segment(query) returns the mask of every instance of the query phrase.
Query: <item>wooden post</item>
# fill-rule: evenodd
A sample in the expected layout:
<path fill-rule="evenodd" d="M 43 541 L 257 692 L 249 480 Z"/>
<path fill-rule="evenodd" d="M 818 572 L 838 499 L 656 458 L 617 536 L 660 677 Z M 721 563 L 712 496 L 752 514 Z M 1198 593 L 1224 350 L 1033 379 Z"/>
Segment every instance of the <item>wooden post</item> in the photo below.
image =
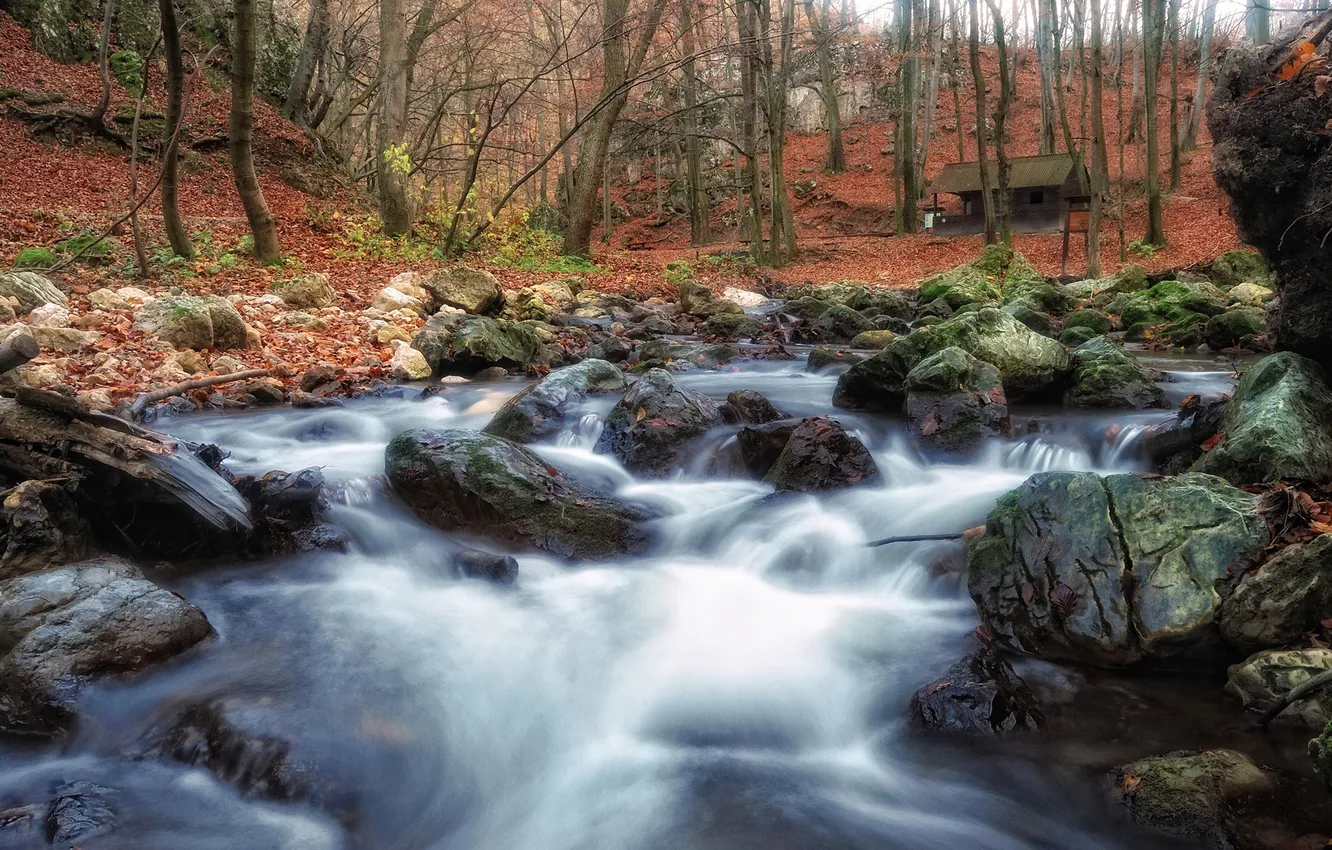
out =
<path fill-rule="evenodd" d="M 14 334 L 0 346 L 0 374 L 6 373 L 26 363 L 39 355 L 40 347 L 34 338 L 26 332 L 21 332 Z"/>

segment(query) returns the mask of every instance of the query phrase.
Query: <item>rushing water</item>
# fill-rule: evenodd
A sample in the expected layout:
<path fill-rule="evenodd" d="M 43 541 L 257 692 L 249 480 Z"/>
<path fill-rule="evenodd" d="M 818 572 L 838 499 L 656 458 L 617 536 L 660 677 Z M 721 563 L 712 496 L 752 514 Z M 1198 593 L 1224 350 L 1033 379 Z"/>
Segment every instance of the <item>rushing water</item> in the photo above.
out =
<path fill-rule="evenodd" d="M 622 495 L 661 506 L 661 543 L 649 556 L 572 569 L 544 556 L 519 552 L 520 582 L 509 589 L 450 577 L 449 552 L 473 541 L 427 528 L 381 490 L 382 448 L 393 434 L 410 427 L 480 427 L 522 383 L 462 385 L 425 400 L 369 400 L 334 409 L 197 416 L 168 423 L 176 435 L 222 445 L 237 473 L 321 466 L 340 494 L 330 516 L 352 539 L 351 550 L 183 574 L 171 585 L 206 611 L 220 637 L 181 661 L 129 681 L 99 685 L 84 696 L 81 728 L 62 750 L 10 750 L 0 763 L 0 804 L 58 780 L 85 779 L 119 789 L 120 827 L 83 848 L 461 848 L 467 850 L 930 848 L 1141 848 L 1187 846 L 1141 833 L 1107 802 L 1100 779 L 1111 758 L 1146 755 L 1155 741 L 1123 728 L 1080 749 L 1081 741 L 1040 740 L 1019 750 L 1004 742 L 956 741 L 923 735 L 903 720 L 910 694 L 953 662 L 976 618 L 960 573 L 958 544 L 863 545 L 891 535 L 955 532 L 981 523 L 998 495 L 1042 469 L 1134 470 L 1136 432 L 1170 413 L 1074 414 L 1016 410 L 1014 440 L 963 466 L 919 457 L 891 418 L 837 413 L 873 450 L 887 485 L 773 500 L 764 484 L 730 476 L 734 427 L 704 438 L 683 476 L 645 482 L 591 449 L 611 399 L 591 401 L 550 444 L 533 447 L 552 462 Z M 319 806 L 286 806 L 246 799 L 202 770 L 120 757 L 152 723 L 183 703 L 220 697 L 246 728 L 290 738 L 296 758 L 317 766 Z M 683 383 L 717 397 L 737 388 L 757 389 L 793 415 L 828 413 L 834 378 L 805 374 L 799 361 L 682 376 Z M 1082 674 L 1030 664 L 1023 671 L 1048 692 L 1072 700 Z M 1224 374 L 1192 373 L 1171 394 L 1227 386 Z"/>

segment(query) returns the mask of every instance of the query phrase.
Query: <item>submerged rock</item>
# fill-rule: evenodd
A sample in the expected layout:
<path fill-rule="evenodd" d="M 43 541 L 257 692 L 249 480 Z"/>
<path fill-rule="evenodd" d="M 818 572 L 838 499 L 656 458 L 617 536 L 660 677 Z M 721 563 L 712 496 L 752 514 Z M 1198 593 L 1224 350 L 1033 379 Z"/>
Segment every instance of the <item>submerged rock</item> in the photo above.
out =
<path fill-rule="evenodd" d="M 866 359 L 864 355 L 843 351 L 824 348 L 814 348 L 809 352 L 805 369 L 810 372 L 818 372 L 832 367 L 849 366 L 862 362 Z"/>
<path fill-rule="evenodd" d="M 471 532 L 501 541 L 522 543 L 576 560 L 593 560 L 646 550 L 650 536 L 641 524 L 655 515 L 644 508 L 603 497 L 577 483 L 522 446 L 504 439 L 473 430 L 413 430 L 395 436 L 386 449 L 386 472 L 394 491 L 422 520 L 443 530 Z"/>
<path fill-rule="evenodd" d="M 1323 534 L 1306 543 L 1287 546 L 1264 563 L 1255 574 L 1245 576 L 1222 606 L 1220 613 L 1220 630 L 1226 641 L 1240 650 L 1248 652 L 1295 643 L 1306 633 L 1316 628 L 1332 611 L 1332 534 Z"/>
<path fill-rule="evenodd" d="M 473 549 L 464 549 L 454 554 L 452 564 L 459 574 L 465 577 L 479 579 L 502 585 L 512 584 L 517 580 L 519 572 L 519 562 L 512 556 L 495 554 Z"/>
<path fill-rule="evenodd" d="M 1316 362 L 1290 352 L 1279 352 L 1247 368 L 1229 404 L 1220 431 L 1223 435 L 1219 443 L 1192 466 L 1195 471 L 1218 475 L 1238 485 L 1276 481 L 1283 478 L 1307 480 L 1321 483 L 1332 481 L 1332 422 L 1326 413 L 1332 409 L 1332 392 L 1326 382 L 1326 374 Z"/>
<path fill-rule="evenodd" d="M 1136 358 L 1103 336 L 1098 336 L 1080 345 L 1073 353 L 1074 363 L 1074 383 L 1065 395 L 1065 403 L 1072 407 L 1141 409 L 1168 407 L 1165 395 L 1148 371 L 1138 364 Z"/>
<path fill-rule="evenodd" d="M 923 687 L 912 695 L 909 711 L 915 721 L 928 729 L 986 735 L 1022 730 L 1035 730 L 1044 725 L 1044 718 L 1034 694 L 1003 657 L 991 646 L 973 638 L 971 648 L 965 656 L 951 666 L 941 678 Z"/>
<path fill-rule="evenodd" d="M 588 359 L 577 364 L 553 372 L 541 381 L 513 397 L 501 408 L 484 428 L 484 432 L 522 443 L 546 438 L 559 432 L 564 427 L 567 410 L 582 401 L 589 395 L 620 391 L 626 387 L 625 377 L 619 368 L 603 360 Z"/>
<path fill-rule="evenodd" d="M 656 477 L 668 475 L 679 466 L 681 451 L 688 443 L 722 422 L 719 406 L 710 398 L 680 386 L 668 371 L 652 368 L 630 388 L 607 416 L 605 427 L 594 448 L 597 453 L 615 455 L 630 471 Z"/>
<path fill-rule="evenodd" d="M 0 731 L 54 735 L 73 722 L 75 701 L 83 684 L 99 677 L 138 670 L 176 655 L 206 638 L 212 630 L 204 613 L 178 596 L 147 581 L 138 569 L 117 560 L 93 561 L 45 572 L 31 574 L 0 582 L 0 647 L 8 651 L 0 662 Z"/>
<path fill-rule="evenodd" d="M 1194 753 L 1181 752 L 1143 759 L 1117 768 L 1111 773 L 1116 795 L 1138 822 L 1170 834 L 1187 837 L 1201 837 L 1228 842 L 1241 806 L 1252 798 L 1270 793 L 1276 787 L 1273 778 L 1244 754 L 1231 750 L 1220 749 Z"/>
<path fill-rule="evenodd" d="M 1225 693 L 1240 702 L 1246 709 L 1259 712 L 1266 711 L 1292 690 L 1312 678 L 1332 669 L 1332 649 L 1303 649 L 1299 650 L 1268 650 L 1255 654 L 1243 662 L 1229 668 Z M 1292 703 L 1277 716 L 1274 720 L 1292 722 L 1315 729 L 1323 729 L 1332 719 L 1332 688 L 1321 688 Z"/>
<path fill-rule="evenodd" d="M 1011 436 L 1011 422 L 1006 398 L 998 371 L 993 365 L 977 360 L 959 347 L 945 349 L 923 360 L 907 376 L 907 413 L 912 435 L 921 446 L 958 454 L 975 454 L 989 438 Z"/>
<path fill-rule="evenodd" d="M 831 419 L 819 417 L 804 419 L 794 427 L 782 450 L 763 479 L 781 491 L 822 491 L 864 484 L 883 484 L 883 478 L 872 456 L 860 441 L 846 432 L 841 424 Z"/>
<path fill-rule="evenodd" d="M 1267 526 L 1254 507 L 1253 497 L 1214 477 L 1193 474 L 1170 478 L 1143 479 L 1131 474 L 1101 478 L 1093 473 L 1054 472 L 1033 474 L 1021 487 L 1002 496 L 987 521 L 985 533 L 971 544 L 967 584 L 985 622 L 997 639 L 1030 654 L 1114 667 L 1148 661 L 1165 667 L 1218 661 L 1223 653 L 1216 619 L 1231 572 L 1257 560 L 1268 541 Z"/>

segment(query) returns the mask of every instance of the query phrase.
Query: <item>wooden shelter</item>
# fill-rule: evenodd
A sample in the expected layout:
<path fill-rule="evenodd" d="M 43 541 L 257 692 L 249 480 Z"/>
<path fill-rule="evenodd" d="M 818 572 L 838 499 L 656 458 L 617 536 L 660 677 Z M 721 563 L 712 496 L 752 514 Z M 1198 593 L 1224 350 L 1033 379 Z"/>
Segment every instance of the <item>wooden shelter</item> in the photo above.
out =
<path fill-rule="evenodd" d="M 1012 158 L 1009 184 L 1012 231 L 1018 233 L 1057 233 L 1066 229 L 1069 209 L 1074 200 L 1088 197 L 1088 176 L 1085 166 L 1067 153 Z M 942 211 L 935 216 L 933 231 L 936 235 L 951 236 L 982 234 L 985 226 L 980 170 L 977 161 L 948 164 L 932 182 L 933 208 Z M 940 207 L 939 199 L 940 194 L 957 196 L 961 203 Z M 989 166 L 997 183 L 997 163 L 991 162 Z"/>

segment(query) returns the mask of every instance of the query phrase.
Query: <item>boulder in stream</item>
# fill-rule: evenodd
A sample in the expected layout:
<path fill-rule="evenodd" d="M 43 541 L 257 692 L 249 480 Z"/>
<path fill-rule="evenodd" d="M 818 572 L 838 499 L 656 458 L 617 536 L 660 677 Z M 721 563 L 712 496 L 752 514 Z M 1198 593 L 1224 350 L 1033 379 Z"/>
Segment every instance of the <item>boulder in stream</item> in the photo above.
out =
<path fill-rule="evenodd" d="M 998 371 L 993 365 L 978 360 L 960 348 L 952 347 L 942 350 L 920 362 L 907 376 L 907 413 L 912 436 L 924 447 L 957 454 L 975 454 L 988 438 L 1011 436 L 1011 422 L 1006 398 Z"/>
<path fill-rule="evenodd" d="M 485 317 L 453 314 L 436 316 L 430 319 L 412 341 L 411 346 L 420 351 L 436 374 L 473 374 L 488 367 L 497 366 L 521 371 L 536 359 L 542 346 L 536 334 L 527 324 Z"/>
<path fill-rule="evenodd" d="M 759 477 L 765 476 L 785 447 L 792 433 L 801 420 L 792 418 L 777 420 L 761 424 L 744 426 L 737 434 L 737 441 L 743 463 L 750 472 Z"/>
<path fill-rule="evenodd" d="M 519 444 L 477 431 L 449 429 L 407 431 L 395 437 L 386 448 L 386 471 L 395 493 L 424 521 L 442 530 L 469 532 L 503 542 L 523 543 L 574 560 L 593 560 L 646 550 L 651 537 L 641 524 L 655 516 L 649 509 L 601 496 L 576 482 Z"/>
<path fill-rule="evenodd" d="M 1168 405 L 1165 395 L 1149 372 L 1141 366 L 1133 356 L 1104 336 L 1097 336 L 1079 345 L 1073 353 L 1074 365 L 1073 386 L 1065 393 L 1065 403 L 1072 407 L 1095 408 L 1126 408 L 1131 409 L 1160 408 Z"/>
<path fill-rule="evenodd" d="M 988 735 L 1021 730 L 1034 730 L 1044 725 L 1044 718 L 1034 694 L 1003 657 L 991 646 L 973 637 L 970 650 L 947 670 L 941 678 L 921 688 L 912 695 L 909 712 L 916 722 L 932 730 Z"/>
<path fill-rule="evenodd" d="M 1273 777 L 1244 754 L 1233 750 L 1219 749 L 1195 753 L 1181 752 L 1146 758 L 1114 769 L 1111 773 L 1116 795 L 1138 822 L 1173 835 L 1192 838 L 1206 838 L 1228 847 L 1240 811 L 1249 800 L 1271 793 L 1276 788 Z"/>
<path fill-rule="evenodd" d="M 1135 475 L 1098 476 L 1092 473 L 1049 472 L 1032 475 L 1022 486 L 1002 496 L 987 521 L 985 533 L 971 543 L 967 585 L 992 636 L 1008 646 L 1042 657 L 1118 667 L 1145 661 L 1167 667 L 1217 663 L 1224 657 L 1217 620 L 1232 574 L 1258 561 L 1269 539 L 1266 523 L 1255 509 L 1253 497 L 1212 476 L 1190 474 L 1172 478 L 1141 478 Z"/>
<path fill-rule="evenodd" d="M 864 484 L 875 485 L 883 483 L 883 478 L 872 456 L 860 440 L 850 434 L 835 420 L 824 417 L 802 419 L 793 429 L 783 448 L 763 479 L 780 491 L 823 491 Z"/>
<path fill-rule="evenodd" d="M 0 661 L 0 731 L 48 735 L 59 733 L 73 721 L 75 704 L 81 685 L 94 678 L 137 670 L 175 656 L 206 638 L 212 630 L 204 613 L 177 595 L 150 583 L 137 568 L 118 561 L 104 559 L 0 581 L 0 648 L 6 653 Z"/>
<path fill-rule="evenodd" d="M 669 372 L 661 369 L 651 369 L 632 385 L 607 416 L 604 429 L 595 446 L 596 453 L 615 455 L 631 472 L 657 477 L 668 475 L 679 466 L 681 450 L 690 442 L 722 422 L 719 405 L 708 397 L 680 386 Z"/>
<path fill-rule="evenodd" d="M 1322 534 L 1310 541 L 1287 546 L 1270 558 L 1252 575 L 1246 574 L 1227 599 L 1220 610 L 1220 627 L 1223 638 L 1234 647 L 1246 652 L 1296 643 L 1304 634 L 1317 628 L 1320 622 L 1332 612 L 1332 534 Z"/>
<path fill-rule="evenodd" d="M 1264 712 L 1295 688 L 1316 676 L 1332 670 L 1332 649 L 1264 650 L 1229 668 L 1225 692 L 1251 711 Z M 1313 729 L 1321 729 L 1332 720 L 1332 689 L 1321 688 L 1290 704 L 1273 720 L 1290 722 Z"/>
<path fill-rule="evenodd" d="M 553 372 L 539 382 L 510 399 L 494 416 L 483 431 L 521 443 L 547 438 L 558 433 L 564 426 L 567 411 L 590 395 L 622 391 L 626 385 L 624 375 L 617 366 L 600 359 L 588 359 L 576 364 Z"/>
<path fill-rule="evenodd" d="M 788 415 L 776 409 L 770 400 L 756 391 L 744 389 L 729 392 L 723 411 L 724 415 L 729 410 L 738 422 L 754 425 L 762 424 L 788 418 Z"/>

